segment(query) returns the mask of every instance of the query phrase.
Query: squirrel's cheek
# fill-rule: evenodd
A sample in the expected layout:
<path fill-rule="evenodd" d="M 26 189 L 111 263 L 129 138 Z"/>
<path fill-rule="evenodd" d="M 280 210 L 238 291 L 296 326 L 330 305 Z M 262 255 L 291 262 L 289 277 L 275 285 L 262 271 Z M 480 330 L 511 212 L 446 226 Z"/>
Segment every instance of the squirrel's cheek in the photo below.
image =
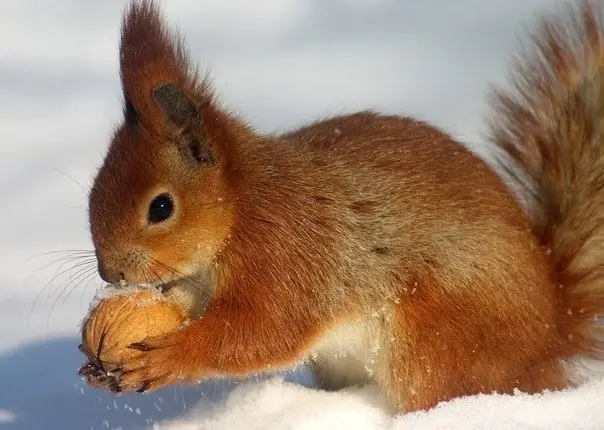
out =
<path fill-rule="evenodd" d="M 178 246 L 162 248 L 155 251 L 152 264 L 155 271 L 162 276 L 168 279 L 176 278 L 180 275 L 190 276 L 202 270 L 203 268 L 208 266 L 213 259 L 217 250 L 213 247 L 206 245 L 187 244 L 187 246 Z"/>

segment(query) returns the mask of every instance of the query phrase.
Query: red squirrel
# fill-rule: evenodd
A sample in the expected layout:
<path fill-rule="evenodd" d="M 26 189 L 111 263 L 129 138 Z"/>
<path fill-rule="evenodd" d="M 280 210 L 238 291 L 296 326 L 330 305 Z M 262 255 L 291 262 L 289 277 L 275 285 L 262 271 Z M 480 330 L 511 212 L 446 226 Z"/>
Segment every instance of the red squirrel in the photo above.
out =
<path fill-rule="evenodd" d="M 454 397 L 479 393 L 555 390 L 578 384 L 575 358 L 604 359 L 597 316 L 604 312 L 604 65 L 602 2 L 584 2 L 567 10 L 571 20 L 558 15 L 543 19 L 531 47 L 513 70 L 511 89 L 496 92 L 490 135 L 503 175 L 436 126 L 410 118 L 367 111 L 324 119 L 282 134 L 262 134 L 217 101 L 210 79 L 200 75 L 190 61 L 183 40 L 165 24 L 157 4 L 144 0 L 131 3 L 124 16 L 121 32 L 120 73 L 123 92 L 123 120 L 112 139 L 89 196 L 90 229 L 101 277 L 109 283 L 150 284 L 163 288 L 201 290 L 206 299 L 203 315 L 178 331 L 131 345 L 137 352 L 123 362 L 108 388 L 114 391 L 150 391 L 171 384 L 225 375 L 246 375 L 310 363 L 321 387 L 332 391 L 351 384 L 376 384 L 394 413 L 424 410 Z"/>

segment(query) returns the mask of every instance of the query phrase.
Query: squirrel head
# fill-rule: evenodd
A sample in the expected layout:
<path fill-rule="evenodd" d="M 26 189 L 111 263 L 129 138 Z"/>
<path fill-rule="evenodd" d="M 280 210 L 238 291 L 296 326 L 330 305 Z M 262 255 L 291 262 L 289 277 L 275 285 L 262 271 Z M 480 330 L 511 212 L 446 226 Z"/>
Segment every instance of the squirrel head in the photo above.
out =
<path fill-rule="evenodd" d="M 106 156 L 93 184 L 89 198 L 89 223 L 101 277 L 109 283 L 124 280 L 129 283 L 163 284 L 182 277 L 193 275 L 209 265 L 226 240 L 233 217 L 235 148 L 244 128 L 232 117 L 218 108 L 207 78 L 201 79 L 190 65 L 182 40 L 168 32 L 155 5 L 150 0 L 131 4 L 123 17 L 120 50 L 120 74 L 123 93 L 123 120 L 113 135 Z"/>

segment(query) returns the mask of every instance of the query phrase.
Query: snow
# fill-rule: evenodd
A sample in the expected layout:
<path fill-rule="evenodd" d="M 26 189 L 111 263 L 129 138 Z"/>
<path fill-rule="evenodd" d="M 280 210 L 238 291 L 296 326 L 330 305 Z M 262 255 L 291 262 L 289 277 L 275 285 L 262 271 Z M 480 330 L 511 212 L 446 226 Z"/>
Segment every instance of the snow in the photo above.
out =
<path fill-rule="evenodd" d="M 187 418 L 164 422 L 154 425 L 155 430 L 222 430 L 237 428 L 271 430 L 283 429 L 300 430 L 315 430 L 341 428 L 351 430 L 394 430 L 399 429 L 430 430 L 461 429 L 485 430 L 512 429 L 546 429 L 551 430 L 574 429 L 602 429 L 604 424 L 604 409 L 599 406 L 604 392 L 604 381 L 596 381 L 585 385 L 578 389 L 561 392 L 551 392 L 530 396 L 525 394 L 509 395 L 482 395 L 456 399 L 439 405 L 430 411 L 414 413 L 393 417 L 386 414 L 379 400 L 379 394 L 373 387 L 351 388 L 338 392 L 323 392 L 303 387 L 277 378 L 263 383 L 249 383 L 234 390 L 226 402 L 210 411 L 202 407 L 193 411 Z"/>
<path fill-rule="evenodd" d="M 125 1 L 61 0 L 60 5 L 42 0 L 5 0 L 0 7 L 0 100 L 0 233 L 0 271 L 0 427 L 12 430 L 135 429 L 318 428 L 382 429 L 399 428 L 508 428 L 589 429 L 604 428 L 604 409 L 596 402 L 604 396 L 604 384 L 596 381 L 578 389 L 535 396 L 483 396 L 454 400 L 426 413 L 411 414 L 393 419 L 385 413 L 374 387 L 354 388 L 334 393 L 315 390 L 309 370 L 303 367 L 276 377 L 254 377 L 242 383 L 234 380 L 206 381 L 199 385 L 170 387 L 154 394 L 114 396 L 85 386 L 76 373 L 84 358 L 77 349 L 79 325 L 102 281 L 97 277 L 87 229 L 86 193 L 120 111 L 119 83 L 116 70 L 119 21 Z M 537 11 L 551 8 L 562 0 L 534 0 L 527 2 L 459 0 L 455 2 L 428 0 L 421 2 L 350 0 L 259 0 L 252 3 L 242 0 L 164 1 L 170 20 L 186 32 L 194 57 L 211 71 L 221 98 L 263 131 L 290 128 L 316 117 L 368 108 L 412 115 L 435 122 L 482 152 L 481 138 L 487 83 L 504 79 L 506 59 L 513 50 L 519 33 Z"/>

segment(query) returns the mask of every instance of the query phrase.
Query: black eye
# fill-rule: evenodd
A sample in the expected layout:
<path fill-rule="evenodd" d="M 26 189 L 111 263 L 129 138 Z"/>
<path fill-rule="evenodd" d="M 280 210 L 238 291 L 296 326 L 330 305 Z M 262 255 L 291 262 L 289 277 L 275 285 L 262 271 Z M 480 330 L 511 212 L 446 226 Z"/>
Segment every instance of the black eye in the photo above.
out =
<path fill-rule="evenodd" d="M 149 222 L 153 224 L 162 222 L 169 218 L 173 213 L 174 209 L 174 205 L 173 200 L 171 194 L 164 193 L 155 197 L 150 204 L 149 209 L 148 218 Z"/>

